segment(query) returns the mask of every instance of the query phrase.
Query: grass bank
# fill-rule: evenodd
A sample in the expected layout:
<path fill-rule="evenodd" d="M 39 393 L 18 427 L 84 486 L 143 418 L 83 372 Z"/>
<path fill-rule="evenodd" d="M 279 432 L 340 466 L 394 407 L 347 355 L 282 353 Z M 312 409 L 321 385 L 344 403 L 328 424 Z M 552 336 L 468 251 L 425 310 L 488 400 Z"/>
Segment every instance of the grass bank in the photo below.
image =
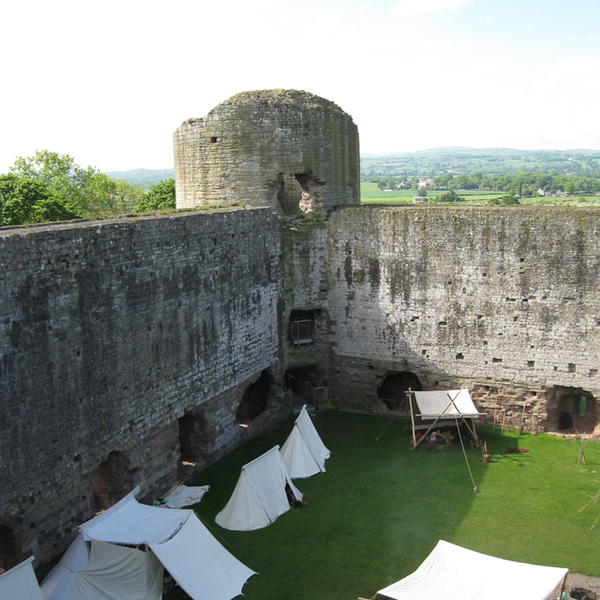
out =
<path fill-rule="evenodd" d="M 592 576 L 600 576 L 599 544 L 600 520 L 596 530 L 590 529 L 600 510 L 600 502 L 578 512 L 600 489 L 600 442 L 590 442 L 585 449 L 587 464 L 577 464 L 579 441 L 552 437 L 480 429 L 492 459 L 487 464 L 480 461 L 481 450 L 468 448 L 466 453 L 479 492 L 475 493 L 459 442 L 432 455 L 421 448 L 411 452 L 404 420 L 326 411 L 313 417 L 316 428 L 332 453 L 326 473 L 294 482 L 305 495 L 306 507 L 290 510 L 269 527 L 251 532 L 223 531 L 213 520 L 229 499 L 243 465 L 275 445 L 284 443 L 294 419 L 236 450 L 187 483 L 191 485 L 212 485 L 195 511 L 222 539 L 226 548 L 257 573 L 244 587 L 245 600 L 317 599 L 342 600 L 373 596 L 377 590 L 413 572 L 441 539 L 506 559 L 563 567 Z M 507 446 L 528 448 L 525 454 L 507 454 Z M 167 598 L 173 600 L 182 597 L 173 591 Z"/>

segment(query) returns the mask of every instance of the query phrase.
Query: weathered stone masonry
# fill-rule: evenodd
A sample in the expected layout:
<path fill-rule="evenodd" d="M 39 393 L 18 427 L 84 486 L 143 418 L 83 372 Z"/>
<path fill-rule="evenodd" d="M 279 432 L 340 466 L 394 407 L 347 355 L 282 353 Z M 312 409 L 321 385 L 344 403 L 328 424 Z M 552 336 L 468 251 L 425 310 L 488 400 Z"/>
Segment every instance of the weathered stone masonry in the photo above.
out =
<path fill-rule="evenodd" d="M 482 410 L 503 415 L 508 426 L 539 430 L 556 429 L 560 416 L 586 397 L 588 414 L 576 424 L 591 429 L 598 424 L 600 317 L 600 209 L 521 208 L 359 208 L 358 134 L 352 119 L 332 103 L 303 92 L 277 90 L 236 95 L 203 118 L 185 122 L 174 135 L 179 208 L 236 204 L 247 208 L 214 210 L 168 216 L 0 230 L 0 561 L 35 554 L 38 573 L 43 574 L 73 540 L 75 527 L 140 483 L 144 499 L 158 497 L 180 477 L 211 462 L 289 413 L 283 391 L 291 373 L 324 390 L 319 407 L 387 414 L 408 384 L 430 389 L 468 385 Z M 309 344 L 294 344 L 294 320 L 310 324 Z"/>
<path fill-rule="evenodd" d="M 472 389 L 483 409 L 508 409 L 509 425 L 520 415 L 523 401 L 527 403 L 526 426 L 530 429 L 556 429 L 557 414 L 546 403 L 564 388 L 599 395 L 600 301 L 600 211 L 587 209 L 425 208 L 410 209 L 349 209 L 332 216 L 329 229 L 330 261 L 329 313 L 331 320 L 333 386 L 339 407 L 373 411 L 385 407 L 375 392 L 387 372 L 416 373 L 428 389 L 465 385 Z"/>
<path fill-rule="evenodd" d="M 206 457 L 213 461 L 244 440 L 249 430 L 238 427 L 235 413 L 247 383 L 266 370 L 279 383 L 283 366 L 283 348 L 279 333 L 283 304 L 279 224 L 269 210 L 247 210 L 160 218 L 4 231 L 0 239 L 1 286 L 0 311 L 2 359 L 0 366 L 0 526 L 11 527 L 19 545 L 18 556 L 33 552 L 41 563 L 56 556 L 72 538 L 72 528 L 92 516 L 94 507 L 93 473 L 111 452 L 123 453 L 127 470 L 122 486 L 144 483 L 143 494 L 156 497 L 176 480 L 179 457 L 178 421 L 185 411 L 206 403 L 207 432 Z M 271 411 L 277 412 L 282 398 L 273 397 Z"/>

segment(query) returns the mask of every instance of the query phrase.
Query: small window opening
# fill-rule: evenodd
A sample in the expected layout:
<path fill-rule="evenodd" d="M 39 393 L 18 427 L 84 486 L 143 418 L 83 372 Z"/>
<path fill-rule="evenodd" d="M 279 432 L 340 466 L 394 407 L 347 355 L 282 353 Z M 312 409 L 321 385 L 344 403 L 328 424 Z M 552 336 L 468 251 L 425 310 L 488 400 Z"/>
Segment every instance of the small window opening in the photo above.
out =
<path fill-rule="evenodd" d="M 218 142 L 218 138 L 213 136 L 213 137 L 210 138 L 210 143 L 212 144 L 216 144 Z"/>
<path fill-rule="evenodd" d="M 291 312 L 289 322 L 288 343 L 294 347 L 299 348 L 313 344 L 315 340 L 315 318 L 319 316 L 318 311 L 313 310 L 307 311 L 296 310 Z"/>

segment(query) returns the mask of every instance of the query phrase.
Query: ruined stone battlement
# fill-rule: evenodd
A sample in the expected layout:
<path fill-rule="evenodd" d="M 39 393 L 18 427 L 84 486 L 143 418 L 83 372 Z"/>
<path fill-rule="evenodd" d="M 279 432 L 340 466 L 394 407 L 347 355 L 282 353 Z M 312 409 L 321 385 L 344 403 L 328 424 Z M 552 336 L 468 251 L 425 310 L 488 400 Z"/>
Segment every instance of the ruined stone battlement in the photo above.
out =
<path fill-rule="evenodd" d="M 359 159 L 358 130 L 351 117 L 332 102 L 306 92 L 291 90 L 265 90 L 238 94 L 219 105 L 202 119 L 191 119 L 183 123 L 174 134 L 175 174 L 178 209 L 212 205 L 236 205 L 269 206 L 280 213 L 293 215 L 321 210 L 327 211 L 360 204 Z"/>

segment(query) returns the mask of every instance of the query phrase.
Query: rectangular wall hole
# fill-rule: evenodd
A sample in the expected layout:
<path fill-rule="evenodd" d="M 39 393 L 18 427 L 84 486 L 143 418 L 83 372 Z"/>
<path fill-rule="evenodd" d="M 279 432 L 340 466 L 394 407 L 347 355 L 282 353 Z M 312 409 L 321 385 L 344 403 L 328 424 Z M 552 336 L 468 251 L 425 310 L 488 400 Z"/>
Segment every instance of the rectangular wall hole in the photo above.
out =
<path fill-rule="evenodd" d="M 493 358 L 492 361 L 493 364 L 501 363 L 502 362 L 502 358 Z"/>

